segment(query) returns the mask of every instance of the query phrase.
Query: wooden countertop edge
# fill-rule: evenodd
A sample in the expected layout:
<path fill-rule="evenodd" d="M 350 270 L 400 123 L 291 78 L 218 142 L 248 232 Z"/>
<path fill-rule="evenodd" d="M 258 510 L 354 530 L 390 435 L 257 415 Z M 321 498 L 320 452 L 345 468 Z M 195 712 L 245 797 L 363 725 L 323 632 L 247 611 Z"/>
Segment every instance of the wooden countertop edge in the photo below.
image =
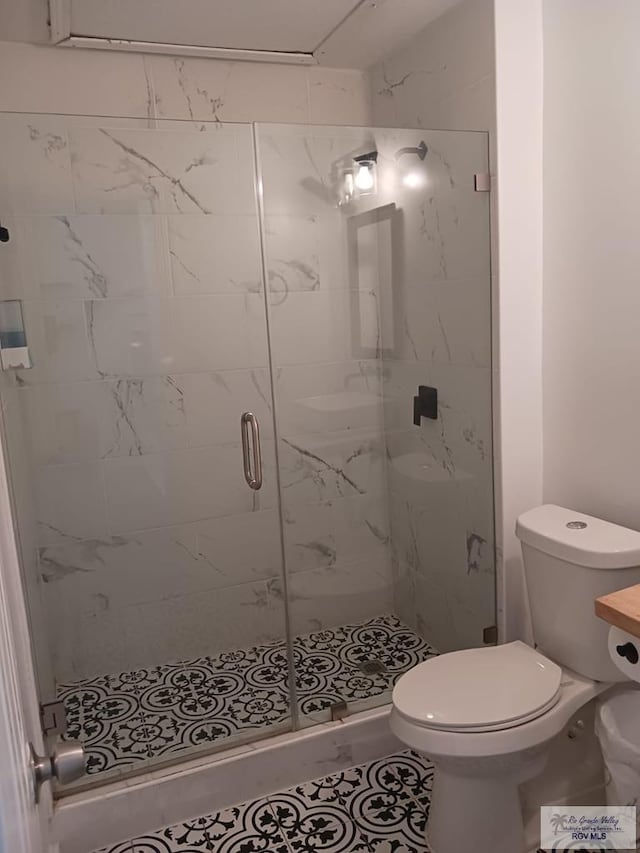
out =
<path fill-rule="evenodd" d="M 606 622 L 619 628 L 636 637 L 640 638 L 640 584 L 605 595 L 595 599 L 595 614 Z"/>

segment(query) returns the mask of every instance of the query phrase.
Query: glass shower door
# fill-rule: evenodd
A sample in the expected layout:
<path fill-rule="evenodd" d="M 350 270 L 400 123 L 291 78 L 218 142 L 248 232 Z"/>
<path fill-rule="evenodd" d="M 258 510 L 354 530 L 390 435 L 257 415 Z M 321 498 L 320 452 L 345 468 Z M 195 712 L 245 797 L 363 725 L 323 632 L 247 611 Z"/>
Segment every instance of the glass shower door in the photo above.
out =
<path fill-rule="evenodd" d="M 487 134 L 355 128 L 258 125 L 258 134 L 273 367 L 289 611 L 301 723 L 308 724 L 390 701 L 391 688 L 401 673 L 433 653 L 483 644 L 483 630 L 495 622 L 491 426 L 489 215 L 488 194 L 474 192 L 474 173 L 488 171 Z M 437 418 L 414 421 L 414 400 L 421 386 L 438 389 Z"/>
<path fill-rule="evenodd" d="M 250 126 L 159 122 L 152 129 L 143 122 L 45 116 L 0 116 L 0 219 L 11 239 L 0 245 L 0 299 L 21 299 L 32 367 L 1 374 L 5 432 L 42 701 L 63 698 L 68 716 L 68 736 L 85 742 L 89 775 L 109 776 L 290 728 L 285 611 L 279 585 L 282 569 L 271 390 Z M 263 484 L 252 489 L 242 473 L 241 414 L 251 412 L 260 424 Z M 251 446 L 248 461 L 257 474 Z"/>

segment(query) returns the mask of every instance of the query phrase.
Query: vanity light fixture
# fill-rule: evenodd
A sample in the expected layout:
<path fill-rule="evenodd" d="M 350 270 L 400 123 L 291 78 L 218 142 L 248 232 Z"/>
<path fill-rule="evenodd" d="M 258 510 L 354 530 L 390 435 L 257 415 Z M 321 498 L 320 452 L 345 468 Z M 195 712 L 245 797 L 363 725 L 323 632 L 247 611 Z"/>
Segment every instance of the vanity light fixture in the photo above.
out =
<path fill-rule="evenodd" d="M 378 155 L 378 151 L 373 151 L 353 158 L 356 165 L 356 171 L 354 179 L 355 187 L 360 195 L 365 195 L 374 193 L 376 189 L 376 164 Z"/>

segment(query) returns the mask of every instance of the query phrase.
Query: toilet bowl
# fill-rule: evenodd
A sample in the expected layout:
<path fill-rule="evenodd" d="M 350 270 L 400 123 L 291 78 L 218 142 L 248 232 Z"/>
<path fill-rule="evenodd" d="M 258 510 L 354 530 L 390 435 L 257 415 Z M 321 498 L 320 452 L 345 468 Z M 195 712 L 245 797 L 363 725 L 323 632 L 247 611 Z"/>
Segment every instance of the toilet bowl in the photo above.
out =
<path fill-rule="evenodd" d="M 640 582 L 640 533 L 554 505 L 541 506 L 519 517 L 516 531 L 521 541 L 536 649 L 520 641 L 448 653 L 419 664 L 400 678 L 393 691 L 390 725 L 396 737 L 434 762 L 434 785 L 427 827 L 429 853 L 526 853 L 518 785 L 542 772 L 549 754 L 549 746 L 577 710 L 624 678 L 610 660 L 607 641 L 608 627 L 594 616 L 593 603 L 597 596 Z"/>
<path fill-rule="evenodd" d="M 499 853 L 523 853 L 524 832 L 517 786 L 542 771 L 547 758 L 547 746 L 580 707 L 609 688 L 608 684 L 587 679 L 563 668 L 519 640 L 500 646 L 454 652 L 419 664 L 399 681 L 394 691 L 390 725 L 395 735 L 412 749 L 430 758 L 437 767 L 426 839 L 431 853 L 456 853 L 469 849 Z"/>

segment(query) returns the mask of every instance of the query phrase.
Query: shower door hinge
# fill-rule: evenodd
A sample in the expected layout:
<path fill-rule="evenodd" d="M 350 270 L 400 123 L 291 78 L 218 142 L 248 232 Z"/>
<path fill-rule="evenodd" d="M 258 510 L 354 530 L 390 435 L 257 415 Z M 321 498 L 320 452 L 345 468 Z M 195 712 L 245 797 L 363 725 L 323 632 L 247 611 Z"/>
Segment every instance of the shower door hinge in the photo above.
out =
<path fill-rule="evenodd" d="M 65 705 L 63 701 L 54 701 L 56 702 L 45 703 L 40 705 L 40 716 L 43 735 L 64 735 L 67 731 L 67 721 Z"/>
<path fill-rule="evenodd" d="M 488 173 L 474 173 L 474 190 L 477 192 L 489 192 L 491 189 L 491 175 Z"/>
<path fill-rule="evenodd" d="M 483 643 L 487 645 L 493 645 L 497 644 L 498 640 L 498 634 L 496 625 L 491 625 L 483 629 Z"/>
<path fill-rule="evenodd" d="M 339 700 L 335 702 L 330 706 L 331 721 L 338 721 L 344 718 L 348 713 L 348 708 L 346 700 Z"/>

